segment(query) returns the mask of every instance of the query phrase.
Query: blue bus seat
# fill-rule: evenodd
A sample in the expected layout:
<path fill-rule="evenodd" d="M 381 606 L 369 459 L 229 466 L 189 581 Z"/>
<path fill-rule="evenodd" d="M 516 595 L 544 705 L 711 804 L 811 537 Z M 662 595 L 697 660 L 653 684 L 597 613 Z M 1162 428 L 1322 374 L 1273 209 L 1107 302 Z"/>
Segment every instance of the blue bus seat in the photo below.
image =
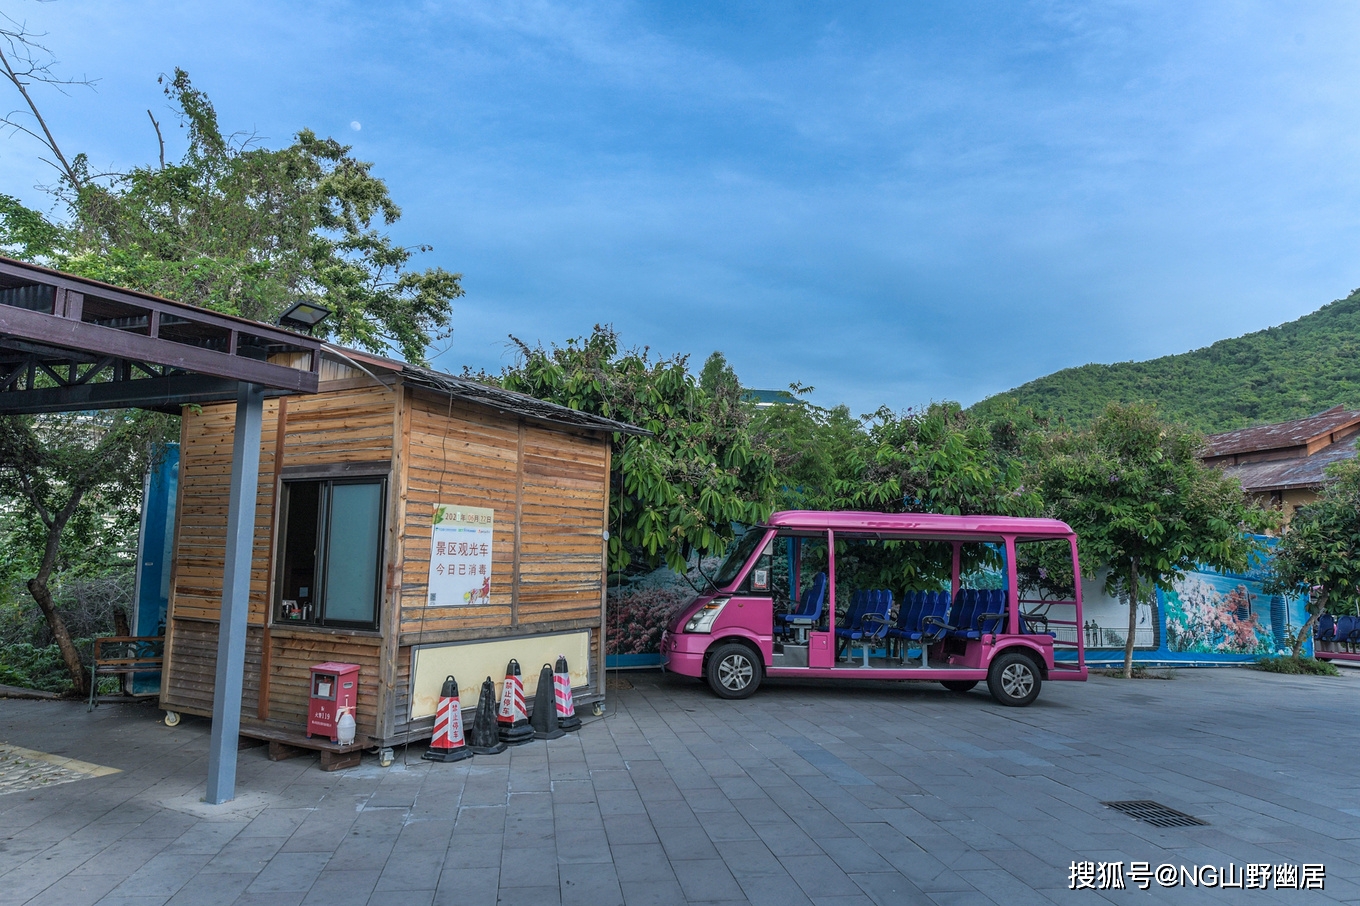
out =
<path fill-rule="evenodd" d="M 816 623 L 821 617 L 826 596 L 827 578 L 826 573 L 817 573 L 805 591 L 797 609 L 787 614 L 776 615 L 776 623 L 785 628 L 796 625 L 808 626 Z"/>

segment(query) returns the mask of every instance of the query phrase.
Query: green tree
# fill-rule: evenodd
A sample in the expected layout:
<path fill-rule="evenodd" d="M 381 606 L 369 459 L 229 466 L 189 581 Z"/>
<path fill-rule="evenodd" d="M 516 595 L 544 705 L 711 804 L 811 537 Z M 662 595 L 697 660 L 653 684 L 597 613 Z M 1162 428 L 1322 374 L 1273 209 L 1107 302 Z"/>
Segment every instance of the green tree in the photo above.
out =
<path fill-rule="evenodd" d="M 754 442 L 770 451 L 780 483 L 777 506 L 781 509 L 812 509 L 830 505 L 832 490 L 847 461 L 847 451 L 858 449 L 867 442 L 864 424 L 844 405 L 826 408 L 815 405 L 806 398 L 814 388 L 791 383 L 790 390 L 795 402 L 754 408 L 750 422 Z"/>
<path fill-rule="evenodd" d="M 354 158 L 349 147 L 303 128 L 288 146 L 274 150 L 258 146 L 255 136 L 224 136 L 211 100 L 178 68 L 162 84 L 186 135 L 187 147 L 179 161 L 167 163 L 162 139 L 158 163 L 112 174 L 94 175 L 84 154 L 66 155 L 45 122 L 31 93 L 32 77 L 13 57 L 27 47 L 10 33 L 10 54 L 0 44 L 0 71 L 26 101 L 28 117 L 6 119 L 41 144 L 60 177 L 50 190 L 63 216 L 53 220 L 0 193 L 0 249 L 13 257 L 235 315 L 268 322 L 299 298 L 317 301 L 334 312 L 319 328 L 338 341 L 383 353 L 395 346 L 409 361 L 424 362 L 427 345 L 448 333 L 452 300 L 462 295 L 460 276 L 436 267 L 419 272 L 408 268 L 414 253 L 430 247 L 403 248 L 381 230 L 401 217 L 384 181 L 372 174 L 372 164 Z"/>
<path fill-rule="evenodd" d="M 122 411 L 6 417 L 0 420 L 0 493 L 18 509 L 5 522 L 4 542 L 38 553 L 22 566 L 33 573 L 24 583 L 47 622 L 77 694 L 85 694 L 88 680 L 77 647 L 55 602 L 50 585 L 54 572 L 70 565 L 71 558 L 62 552 L 76 550 L 76 557 L 108 546 L 100 542 L 110 535 L 135 531 L 143 477 L 162 452 L 175 420 L 157 413 Z"/>
<path fill-rule="evenodd" d="M 1161 419 L 1151 406 L 1110 404 L 1086 431 L 1060 431 L 1051 438 L 1039 467 L 1044 497 L 1053 515 L 1068 523 L 1078 534 L 1084 570 L 1091 575 L 1108 568 L 1106 591 L 1113 596 L 1126 595 L 1129 602 L 1129 630 L 1125 645 L 1124 676 L 1131 677 L 1138 602 L 1171 585 L 1199 563 L 1222 569 L 1243 569 L 1256 546 L 1244 532 L 1271 526 L 1275 515 L 1245 502 L 1239 482 L 1200 462 L 1201 436 Z"/>
<path fill-rule="evenodd" d="M 706 361 L 699 375 L 699 387 L 711 397 L 725 395 L 739 395 L 741 391 L 740 384 L 734 370 L 730 365 L 721 351 L 714 351 Z"/>
<path fill-rule="evenodd" d="M 896 413 L 885 407 L 873 415 L 863 442 L 846 450 L 824 504 L 827 508 L 953 514 L 1037 515 L 1043 504 L 1034 486 L 1027 484 L 1024 460 L 1000 443 L 987 423 L 968 414 L 955 402 L 946 402 Z"/>
<path fill-rule="evenodd" d="M 1329 610 L 1360 611 L 1360 461 L 1348 460 L 1328 467 L 1328 481 L 1317 500 L 1298 510 L 1275 548 L 1270 575 L 1265 586 L 1266 592 L 1290 595 L 1303 593 L 1308 596 L 1308 619 L 1291 641 L 1293 657 L 1299 658 L 1304 644 L 1321 614 Z"/>
<path fill-rule="evenodd" d="M 748 412 L 733 393 L 711 395 L 700 389 L 683 356 L 653 359 L 647 349 L 621 350 L 613 328 L 596 325 L 591 335 L 547 348 L 518 343 L 523 361 L 498 376 L 504 387 L 576 409 L 638 425 L 652 432 L 651 436 L 613 438 L 609 558 L 611 571 L 666 564 L 682 572 L 690 553 L 721 553 L 732 538 L 734 524 L 759 522 L 770 514 L 777 485 L 772 457 L 750 438 Z"/>

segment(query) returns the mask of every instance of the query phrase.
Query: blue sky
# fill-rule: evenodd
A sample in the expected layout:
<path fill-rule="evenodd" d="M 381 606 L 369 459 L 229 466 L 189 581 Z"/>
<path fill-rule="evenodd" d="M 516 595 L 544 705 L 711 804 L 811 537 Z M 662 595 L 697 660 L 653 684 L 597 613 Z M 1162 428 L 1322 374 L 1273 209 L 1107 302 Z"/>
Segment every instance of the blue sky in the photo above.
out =
<path fill-rule="evenodd" d="M 506 334 L 545 343 L 587 333 L 595 322 L 613 322 L 625 343 L 690 354 L 696 370 L 711 350 L 723 350 L 747 386 L 815 385 L 818 403 L 846 402 L 859 412 L 953 398 L 968 403 L 1065 366 L 1163 356 L 1295 318 L 1360 286 L 1359 96 L 1354 65 L 1360 10 L 1354 3 L 557 3 L 553 2 L 217 3 L 9 0 L 4 9 L 46 33 L 66 72 L 98 78 L 98 88 L 42 100 L 62 144 L 112 168 L 150 161 L 156 148 L 145 110 L 164 111 L 155 76 L 181 65 L 214 101 L 224 128 L 256 131 L 272 146 L 304 126 L 350 143 L 387 181 L 404 212 L 397 238 L 435 246 L 420 262 L 464 273 L 467 296 L 456 305 L 454 336 L 435 364 L 497 368 L 511 360 Z M 21 138 L 0 139 L 0 188 L 37 203 L 48 174 Z"/>

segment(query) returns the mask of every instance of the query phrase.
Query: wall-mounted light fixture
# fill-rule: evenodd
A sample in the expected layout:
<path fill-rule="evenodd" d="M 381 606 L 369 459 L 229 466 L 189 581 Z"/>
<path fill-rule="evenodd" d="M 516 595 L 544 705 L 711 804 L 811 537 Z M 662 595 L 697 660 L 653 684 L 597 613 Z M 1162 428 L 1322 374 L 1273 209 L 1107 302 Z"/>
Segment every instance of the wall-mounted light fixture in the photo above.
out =
<path fill-rule="evenodd" d="M 276 321 L 279 326 L 309 334 L 313 329 L 333 312 L 328 308 L 307 300 L 299 300 L 284 311 Z"/>

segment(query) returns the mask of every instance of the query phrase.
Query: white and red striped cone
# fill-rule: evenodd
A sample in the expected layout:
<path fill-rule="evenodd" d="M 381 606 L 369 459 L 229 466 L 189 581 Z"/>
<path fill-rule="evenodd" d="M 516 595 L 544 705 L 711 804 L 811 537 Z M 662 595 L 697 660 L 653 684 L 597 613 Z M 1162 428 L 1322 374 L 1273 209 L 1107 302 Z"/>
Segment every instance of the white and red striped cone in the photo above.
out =
<path fill-rule="evenodd" d="M 422 759 L 445 763 L 459 761 L 473 756 L 473 752 L 466 744 L 464 737 L 458 688 L 454 675 L 446 678 L 441 691 L 441 696 L 435 718 L 433 738 Z"/>
<path fill-rule="evenodd" d="M 581 725 L 580 719 L 576 716 L 572 697 L 570 673 L 565 655 L 559 655 L 554 670 L 554 695 L 559 727 L 565 731 L 573 732 L 579 729 Z"/>
<path fill-rule="evenodd" d="M 529 723 L 520 668 L 517 660 L 511 659 L 508 664 L 497 720 L 499 740 L 508 745 L 520 745 L 533 740 L 535 732 Z"/>

